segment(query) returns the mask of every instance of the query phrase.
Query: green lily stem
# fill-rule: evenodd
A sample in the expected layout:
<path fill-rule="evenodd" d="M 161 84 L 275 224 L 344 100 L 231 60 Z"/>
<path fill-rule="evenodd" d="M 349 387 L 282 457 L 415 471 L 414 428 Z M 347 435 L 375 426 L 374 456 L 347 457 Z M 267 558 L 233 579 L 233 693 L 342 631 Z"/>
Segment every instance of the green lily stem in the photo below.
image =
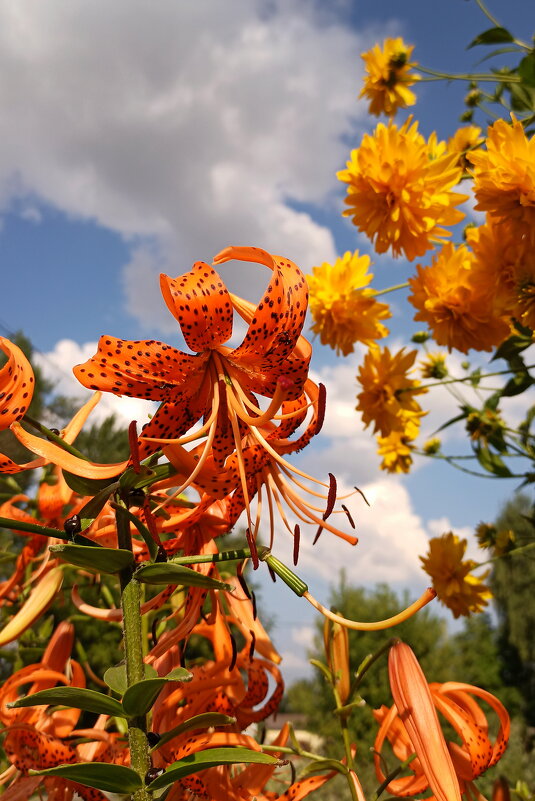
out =
<path fill-rule="evenodd" d="M 120 573 L 121 601 L 123 616 L 123 633 L 127 683 L 129 687 L 145 678 L 145 670 L 143 658 L 143 643 L 141 619 L 141 586 L 133 577 L 132 567 L 127 567 Z M 147 773 L 151 766 L 150 751 L 146 733 L 147 728 L 146 715 L 128 719 L 128 732 L 131 768 L 137 771 L 143 783 Z M 129 520 L 123 515 L 116 514 L 118 547 L 132 551 L 132 543 Z M 149 801 L 153 794 L 144 786 L 133 794 L 132 801 Z M 118 505 L 123 505 L 123 501 L 118 498 Z"/>
<path fill-rule="evenodd" d="M 373 297 L 375 297 L 395 291 L 400 289 L 409 288 L 409 282 L 405 282 L 400 284 L 396 285 L 380 290 L 373 291 Z"/>
<path fill-rule="evenodd" d="M 89 461 L 87 457 L 71 445 L 65 442 L 61 437 L 39 422 L 27 414 L 23 417 L 25 422 L 44 435 L 47 439 L 52 441 L 64 450 L 85 461 Z"/>

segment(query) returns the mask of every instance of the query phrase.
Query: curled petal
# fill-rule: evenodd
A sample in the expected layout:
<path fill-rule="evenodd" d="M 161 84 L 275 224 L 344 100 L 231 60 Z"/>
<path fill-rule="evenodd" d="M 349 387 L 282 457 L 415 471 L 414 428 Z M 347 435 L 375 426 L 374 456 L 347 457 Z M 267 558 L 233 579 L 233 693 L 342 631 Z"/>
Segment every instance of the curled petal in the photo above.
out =
<path fill-rule="evenodd" d="M 39 582 L 21 608 L 6 625 L 0 633 L 0 647 L 14 640 L 35 622 L 48 607 L 61 587 L 63 579 L 63 572 L 61 568 L 52 568 Z"/>
<path fill-rule="evenodd" d="M 35 383 L 32 367 L 21 349 L 12 342 L 0 336 L 0 348 L 7 357 L 7 361 L 0 371 L 0 430 L 8 428 L 12 423 L 21 419 L 27 410 L 32 398 Z"/>
<path fill-rule="evenodd" d="M 218 346 L 227 341 L 232 335 L 233 309 L 229 293 L 217 272 L 210 266 L 202 262 L 196 262 L 191 271 L 173 279 L 163 273 L 160 277 L 160 287 L 167 307 L 179 323 L 185 340 L 189 348 L 195 352 L 201 352 Z"/>

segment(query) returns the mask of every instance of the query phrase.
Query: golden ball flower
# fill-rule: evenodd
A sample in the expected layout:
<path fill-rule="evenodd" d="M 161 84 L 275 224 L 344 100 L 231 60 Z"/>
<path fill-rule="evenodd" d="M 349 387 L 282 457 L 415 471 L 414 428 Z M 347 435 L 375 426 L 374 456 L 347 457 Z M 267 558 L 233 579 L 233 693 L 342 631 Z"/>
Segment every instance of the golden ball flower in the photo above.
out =
<path fill-rule="evenodd" d="M 535 241 L 535 136 L 528 140 L 521 122 L 512 117 L 512 125 L 502 118 L 489 127 L 486 143 L 486 150 L 476 150 L 467 154 L 467 159 L 473 166 L 474 190 L 477 201 L 476 209 L 487 212 L 493 217 L 499 220 L 507 220 L 515 226 L 518 236 L 525 236 L 533 245 Z"/>
<path fill-rule="evenodd" d="M 452 532 L 448 532 L 440 537 L 432 538 L 429 542 L 429 551 L 425 557 L 419 557 L 425 571 L 431 578 L 439 601 L 451 610 L 455 618 L 483 611 L 492 595 L 488 586 L 482 583 L 482 579 L 486 578 L 488 571 L 479 579 L 470 572 L 478 565 L 472 560 L 463 560 L 467 544 L 465 539 L 461 539 Z"/>
<path fill-rule="evenodd" d="M 419 426 L 417 422 L 412 418 L 407 418 L 405 429 L 397 431 L 392 431 L 387 437 L 377 437 L 378 449 L 378 454 L 383 457 L 379 468 L 389 473 L 409 473 L 412 463 L 412 453 L 414 450 L 414 441 L 418 434 Z"/>
<path fill-rule="evenodd" d="M 463 172 L 457 165 L 457 156 L 446 153 L 445 143 L 437 143 L 436 136 L 432 136 L 428 143 L 418 131 L 417 124 L 408 119 L 401 128 L 391 123 L 387 126 L 380 123 L 372 135 L 365 135 L 359 148 L 353 150 L 346 169 L 337 173 L 337 177 L 348 185 L 344 216 L 350 216 L 357 228 L 368 236 L 379 254 L 391 250 L 395 257 L 403 254 L 410 260 L 422 255 L 451 233 L 442 226 L 456 225 L 465 215 L 455 207 L 468 197 L 451 191 L 461 178 Z"/>
<path fill-rule="evenodd" d="M 420 381 L 409 378 L 408 374 L 414 363 L 418 351 L 405 352 L 404 348 L 395 354 L 391 354 L 389 349 L 375 346 L 368 351 L 359 370 L 358 379 L 363 391 L 358 395 L 357 410 L 361 412 L 365 427 L 373 423 L 374 433 L 379 432 L 381 437 L 386 437 L 393 431 L 404 431 L 410 419 L 417 425 L 419 419 L 424 413 L 415 398 L 416 395 L 424 393 L 428 390 L 420 386 Z"/>
<path fill-rule="evenodd" d="M 485 140 L 481 135 L 481 128 L 473 125 L 459 127 L 454 135 L 448 139 L 447 145 L 447 149 L 449 153 L 457 155 L 459 165 L 464 171 L 468 168 L 469 163 L 466 157 L 468 152 L 477 148 L 483 144 Z"/>
<path fill-rule="evenodd" d="M 360 93 L 359 97 L 365 97 L 370 100 L 369 113 L 378 116 L 383 113 L 391 117 L 395 114 L 398 108 L 405 108 L 415 104 L 417 96 L 408 88 L 421 79 L 418 75 L 409 71 L 416 65 L 416 61 L 411 63 L 410 59 L 414 46 L 407 46 L 401 37 L 393 39 L 389 38 L 384 40 L 382 48 L 377 44 L 370 50 L 360 55 L 365 64 L 366 74 L 364 80 L 364 86 Z"/>
<path fill-rule="evenodd" d="M 434 354 L 429 354 L 426 359 L 420 362 L 420 369 L 422 378 L 433 379 L 439 380 L 448 376 L 448 370 L 446 366 L 446 355 L 443 353 L 436 353 Z"/>
<path fill-rule="evenodd" d="M 457 349 L 464 353 L 471 349 L 489 351 L 502 342 L 509 334 L 510 329 L 507 321 L 495 307 L 493 287 L 476 266 L 474 256 L 464 244 L 457 248 L 448 242 L 428 267 L 418 266 L 416 276 L 408 280 L 412 291 L 409 301 L 418 310 L 413 319 L 427 323 L 437 344 Z"/>
<path fill-rule="evenodd" d="M 332 265 L 328 263 L 313 268 L 312 275 L 306 276 L 309 287 L 309 306 L 313 319 L 312 331 L 320 336 L 321 343 L 329 346 L 345 356 L 353 352 L 355 343 L 360 341 L 368 346 L 374 341 L 388 335 L 388 330 L 380 321 L 391 316 L 388 304 L 380 303 L 373 298 L 373 290 L 365 288 L 374 276 L 367 273 L 370 262 L 368 255 L 360 256 L 358 250 L 353 253 L 347 252 Z"/>

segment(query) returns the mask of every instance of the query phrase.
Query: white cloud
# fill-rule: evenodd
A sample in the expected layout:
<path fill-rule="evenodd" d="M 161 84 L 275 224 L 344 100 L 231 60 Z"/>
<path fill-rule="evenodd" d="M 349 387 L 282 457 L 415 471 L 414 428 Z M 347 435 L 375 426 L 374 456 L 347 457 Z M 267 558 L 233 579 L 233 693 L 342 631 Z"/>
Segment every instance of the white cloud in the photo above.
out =
<path fill-rule="evenodd" d="M 357 54 L 371 44 L 372 34 L 358 33 L 323 14 L 319 5 L 301 0 L 278 0 L 268 5 L 262 0 L 199 0 L 195 3 L 177 3 L 167 0 L 152 5 L 138 0 L 117 0 L 111 5 L 103 0 L 77 0 L 67 5 L 58 0 L 39 5 L 23 0 L 7 0 L 0 5 L 0 103 L 10 111 L 0 119 L 0 198 L 32 193 L 70 214 L 92 219 L 129 237 L 154 237 L 158 244 L 157 250 L 136 250 L 124 274 L 129 311 L 160 327 L 161 313 L 154 301 L 154 273 L 164 265 L 183 272 L 196 259 L 210 260 L 220 248 L 229 244 L 254 244 L 291 257 L 307 270 L 314 263 L 335 258 L 332 234 L 307 214 L 292 207 L 292 201 L 327 204 L 337 184 L 334 174 L 348 156 L 342 137 L 350 135 L 364 106 L 356 100 L 362 66 Z M 238 288 L 243 281 L 243 269 L 231 265 L 224 270 Z"/>
<path fill-rule="evenodd" d="M 53 351 L 46 353 L 36 353 L 33 358 L 37 366 L 41 368 L 46 378 L 53 382 L 55 393 L 81 400 L 80 405 L 91 397 L 92 393 L 78 383 L 72 372 L 73 366 L 82 363 L 95 354 L 97 347 L 97 342 L 91 342 L 81 345 L 71 340 L 63 339 L 58 342 Z M 89 423 L 101 421 L 111 414 L 115 414 L 121 423 L 127 424 L 134 420 L 138 422 L 138 431 L 146 421 L 149 413 L 154 413 L 155 404 L 143 399 L 120 397 L 107 393 L 103 393 L 101 401 L 92 413 Z"/>

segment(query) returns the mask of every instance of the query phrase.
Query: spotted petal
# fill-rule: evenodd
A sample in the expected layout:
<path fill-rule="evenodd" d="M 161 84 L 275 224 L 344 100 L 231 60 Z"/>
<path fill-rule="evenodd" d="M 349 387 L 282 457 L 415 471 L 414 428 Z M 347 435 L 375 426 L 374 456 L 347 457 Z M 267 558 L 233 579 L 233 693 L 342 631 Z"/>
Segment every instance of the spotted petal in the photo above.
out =
<path fill-rule="evenodd" d="M 232 336 L 233 309 L 229 294 L 218 273 L 210 266 L 202 262 L 196 262 L 191 271 L 173 279 L 163 273 L 160 277 L 160 284 L 162 293 L 167 306 L 180 325 L 185 341 L 192 351 L 197 352 L 213 349 L 227 341 Z"/>
<path fill-rule="evenodd" d="M 0 336 L 0 348 L 8 358 L 6 363 L 0 371 L 0 430 L 7 429 L 12 422 L 20 420 L 26 412 L 32 398 L 34 387 L 34 377 L 31 365 L 20 348 L 12 342 Z"/>

